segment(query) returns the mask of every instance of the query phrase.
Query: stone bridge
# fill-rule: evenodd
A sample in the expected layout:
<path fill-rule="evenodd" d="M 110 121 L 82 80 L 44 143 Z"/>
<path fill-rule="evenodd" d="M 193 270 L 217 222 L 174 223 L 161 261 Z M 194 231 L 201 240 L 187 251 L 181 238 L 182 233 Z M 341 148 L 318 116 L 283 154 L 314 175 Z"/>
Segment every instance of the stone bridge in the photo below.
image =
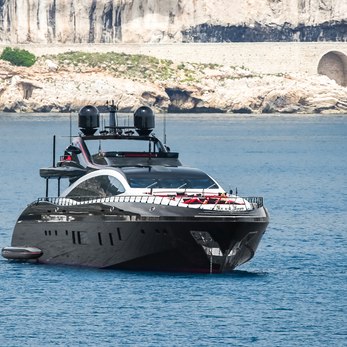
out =
<path fill-rule="evenodd" d="M 235 66 L 242 66 L 256 72 L 268 74 L 296 73 L 323 74 L 333 79 L 340 85 L 347 86 L 347 42 L 341 42 L 285 42 L 278 43 L 260 42 L 258 43 L 217 43 L 143 44 L 73 44 L 49 45 L 35 44 L 11 45 L 16 47 L 26 49 L 37 55 L 54 54 L 69 51 L 104 52 L 112 51 L 130 54 L 140 54 L 149 55 L 164 59 L 170 59 L 176 62 L 190 62 L 223 64 Z M 0 49 L 7 45 L 1 44 Z"/>

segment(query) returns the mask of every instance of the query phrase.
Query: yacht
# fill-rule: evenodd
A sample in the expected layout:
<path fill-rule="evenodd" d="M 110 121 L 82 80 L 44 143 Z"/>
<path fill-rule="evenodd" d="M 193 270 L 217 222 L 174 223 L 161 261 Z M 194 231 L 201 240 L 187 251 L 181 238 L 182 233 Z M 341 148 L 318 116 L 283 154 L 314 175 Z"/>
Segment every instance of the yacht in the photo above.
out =
<path fill-rule="evenodd" d="M 155 118 L 151 109 L 145 106 L 138 108 L 134 114 L 134 124 L 130 126 L 119 126 L 114 104 L 109 107 L 109 126 L 100 128 L 100 113 L 96 107 L 88 105 L 80 109 L 78 117 L 80 132 L 70 143 L 57 163 L 53 159 L 53 167 L 40 168 L 40 175 L 46 182 L 46 195 L 29 204 L 19 217 L 14 228 L 11 245 L 2 249 L 3 257 L 12 260 L 49 264 L 58 264 L 112 269 L 181 272 L 224 273 L 252 259 L 269 222 L 269 216 L 261 197 L 243 197 L 224 190 L 217 181 L 201 170 L 181 165 L 178 153 L 173 152 L 152 133 L 155 126 Z M 52 198 L 49 194 L 51 180 L 57 180 L 57 196 Z M 67 179 L 68 187 L 60 193 L 60 179 Z M 56 146 L 53 141 L 53 153 Z"/>

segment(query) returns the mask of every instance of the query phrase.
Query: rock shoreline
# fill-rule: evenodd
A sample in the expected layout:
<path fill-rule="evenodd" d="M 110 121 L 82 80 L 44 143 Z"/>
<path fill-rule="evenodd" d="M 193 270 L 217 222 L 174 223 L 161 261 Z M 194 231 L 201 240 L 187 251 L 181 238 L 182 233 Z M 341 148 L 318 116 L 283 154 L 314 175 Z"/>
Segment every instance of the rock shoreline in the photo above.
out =
<path fill-rule="evenodd" d="M 0 109 L 4 112 L 67 112 L 76 111 L 83 105 L 90 104 L 99 106 L 105 105 L 107 101 L 114 100 L 120 112 L 130 112 L 142 105 L 151 106 L 156 112 L 235 113 L 257 114 L 268 113 L 301 113 L 305 114 L 330 113 L 347 113 L 347 88 L 339 85 L 334 81 L 323 75 L 293 74 L 259 74 L 240 67 L 233 67 L 217 65 L 197 65 L 186 63 L 183 71 L 182 64 L 171 64 L 171 78 L 163 78 L 155 75 L 156 69 L 145 71 L 143 77 L 129 78 L 127 71 L 134 67 L 128 64 L 118 65 L 116 69 L 111 71 L 102 64 L 93 67 L 82 64 L 73 65 L 56 61 L 54 57 L 42 57 L 30 68 L 13 66 L 7 62 L 0 60 Z"/>

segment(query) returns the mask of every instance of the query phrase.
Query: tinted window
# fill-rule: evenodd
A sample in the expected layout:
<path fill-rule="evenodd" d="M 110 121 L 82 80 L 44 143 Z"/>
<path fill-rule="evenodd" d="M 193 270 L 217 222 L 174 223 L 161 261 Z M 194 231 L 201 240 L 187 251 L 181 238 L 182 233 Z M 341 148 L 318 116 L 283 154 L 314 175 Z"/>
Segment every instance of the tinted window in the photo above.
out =
<path fill-rule="evenodd" d="M 124 192 L 125 190 L 123 186 L 115 177 L 109 176 L 103 175 L 105 176 L 100 176 L 94 177 L 82 182 L 71 191 L 67 196 L 68 197 L 104 197 L 113 196 Z"/>
<path fill-rule="evenodd" d="M 101 140 L 85 140 L 85 142 L 91 155 L 98 153 L 104 153 L 111 152 L 109 153 L 126 152 L 148 152 L 150 147 L 152 152 L 160 152 L 159 144 L 152 141 L 139 140 L 123 139 L 112 140 L 112 139 L 105 140 L 99 139 Z"/>
<path fill-rule="evenodd" d="M 195 172 L 190 173 L 184 172 L 174 171 L 162 172 L 148 171 L 146 172 L 139 172 L 134 173 L 130 172 L 126 173 L 126 175 L 129 185 L 133 188 L 157 188 L 180 189 L 197 189 L 218 188 L 215 182 L 207 175 L 202 172 L 197 173 Z"/>

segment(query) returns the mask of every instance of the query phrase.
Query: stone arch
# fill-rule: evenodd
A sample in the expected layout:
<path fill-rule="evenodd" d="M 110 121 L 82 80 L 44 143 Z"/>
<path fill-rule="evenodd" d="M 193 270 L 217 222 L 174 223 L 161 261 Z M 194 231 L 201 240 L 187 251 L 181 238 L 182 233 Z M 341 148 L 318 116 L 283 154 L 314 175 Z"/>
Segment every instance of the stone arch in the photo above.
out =
<path fill-rule="evenodd" d="M 325 75 L 334 80 L 339 84 L 343 86 L 347 86 L 347 57 L 344 53 L 336 51 L 330 51 L 321 57 L 318 66 L 317 70 L 319 74 Z"/>

